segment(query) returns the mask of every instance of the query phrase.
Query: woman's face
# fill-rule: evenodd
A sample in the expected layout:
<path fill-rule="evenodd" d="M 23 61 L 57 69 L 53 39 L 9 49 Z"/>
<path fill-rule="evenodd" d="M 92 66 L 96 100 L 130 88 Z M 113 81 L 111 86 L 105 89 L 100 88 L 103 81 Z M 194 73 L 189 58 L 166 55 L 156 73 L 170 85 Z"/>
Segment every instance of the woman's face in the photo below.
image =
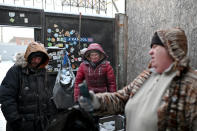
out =
<path fill-rule="evenodd" d="M 100 59 L 100 57 L 99 53 L 95 52 L 91 52 L 93 53 L 90 53 L 90 61 L 95 63 L 96 61 L 97 63 Z"/>
<path fill-rule="evenodd" d="M 149 50 L 149 54 L 151 57 L 151 65 L 154 69 L 155 67 L 156 72 L 161 73 L 167 69 L 173 62 L 173 60 L 171 56 L 169 55 L 167 50 L 163 46 L 157 45 L 153 45 L 150 51 Z"/>

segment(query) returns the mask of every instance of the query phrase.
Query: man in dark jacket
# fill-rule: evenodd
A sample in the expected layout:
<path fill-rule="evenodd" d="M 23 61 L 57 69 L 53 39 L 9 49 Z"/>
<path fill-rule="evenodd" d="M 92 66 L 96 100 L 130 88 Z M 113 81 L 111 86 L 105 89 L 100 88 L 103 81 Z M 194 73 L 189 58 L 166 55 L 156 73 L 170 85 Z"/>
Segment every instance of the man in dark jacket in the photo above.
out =
<path fill-rule="evenodd" d="M 43 45 L 33 42 L 28 45 L 25 54 L 19 55 L 15 65 L 10 68 L 1 84 L 0 89 L 0 97 L 1 109 L 3 113 L 6 120 L 7 120 L 6 131 L 43 131 L 48 124 L 51 115 L 56 111 L 54 106 L 51 100 L 52 91 L 47 84 L 47 76 L 45 67 L 48 63 L 49 57 Z"/>

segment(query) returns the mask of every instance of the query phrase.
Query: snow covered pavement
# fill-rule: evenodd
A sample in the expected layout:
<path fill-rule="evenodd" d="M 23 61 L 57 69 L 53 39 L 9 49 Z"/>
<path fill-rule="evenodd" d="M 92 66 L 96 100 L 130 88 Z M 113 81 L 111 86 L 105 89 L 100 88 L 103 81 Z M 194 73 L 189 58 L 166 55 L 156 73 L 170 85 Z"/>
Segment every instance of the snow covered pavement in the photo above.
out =
<path fill-rule="evenodd" d="M 8 70 L 14 63 L 11 61 L 2 61 L 0 64 L 0 83 L 1 83 L 6 74 Z M 0 109 L 0 131 L 5 131 L 6 129 L 6 122 L 2 113 Z"/>

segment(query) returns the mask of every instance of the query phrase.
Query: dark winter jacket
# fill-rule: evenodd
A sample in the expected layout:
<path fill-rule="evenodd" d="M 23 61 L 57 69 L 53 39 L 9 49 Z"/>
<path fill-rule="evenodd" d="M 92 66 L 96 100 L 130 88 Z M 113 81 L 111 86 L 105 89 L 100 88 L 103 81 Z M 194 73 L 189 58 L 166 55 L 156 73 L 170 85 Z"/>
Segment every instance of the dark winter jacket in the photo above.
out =
<path fill-rule="evenodd" d="M 95 93 L 102 92 L 115 92 L 116 90 L 116 83 L 114 74 L 113 69 L 110 64 L 110 62 L 106 61 L 107 56 L 99 44 L 91 44 L 88 48 L 84 55 L 84 62 L 81 63 L 79 68 L 77 72 L 75 83 L 74 94 L 75 101 L 79 100 L 78 99 L 79 93 L 79 89 L 78 84 L 82 83 L 84 79 L 85 79 L 89 90 L 93 90 Z M 90 61 L 89 56 L 91 50 L 95 50 L 99 51 L 101 55 L 100 56 L 101 58 L 99 62 L 98 62 L 99 64 L 94 67 L 93 66 Z"/>
<path fill-rule="evenodd" d="M 1 84 L 0 93 L 0 103 L 2 104 L 1 108 L 4 115 L 8 123 L 7 131 L 12 129 L 16 130 L 25 131 L 43 131 L 43 130 L 47 124 L 50 117 L 55 111 L 55 108 L 51 100 L 52 93 L 52 89 L 49 88 L 45 66 L 48 62 L 48 56 L 44 47 L 37 43 L 31 43 L 28 47 L 25 54 L 20 54 L 17 59 L 16 64 L 10 68 Z M 33 70 L 29 67 L 27 63 L 28 57 L 32 52 L 36 52 L 39 51 L 45 53 L 47 57 L 43 63 L 37 70 Z"/>

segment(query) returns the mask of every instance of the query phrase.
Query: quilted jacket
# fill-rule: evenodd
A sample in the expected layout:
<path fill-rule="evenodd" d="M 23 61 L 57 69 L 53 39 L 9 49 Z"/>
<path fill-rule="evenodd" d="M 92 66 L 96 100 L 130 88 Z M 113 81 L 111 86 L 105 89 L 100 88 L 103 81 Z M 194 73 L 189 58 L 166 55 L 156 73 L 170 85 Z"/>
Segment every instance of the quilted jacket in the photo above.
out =
<path fill-rule="evenodd" d="M 111 66 L 109 61 L 106 60 L 107 55 L 105 53 L 99 44 L 91 44 L 88 48 L 84 55 L 85 55 L 84 62 L 81 63 L 79 68 L 77 72 L 75 83 L 74 93 L 75 101 L 77 101 L 79 96 L 79 89 L 78 84 L 82 83 L 84 79 L 85 79 L 89 90 L 93 90 L 95 93 L 104 92 L 112 92 L 116 91 L 116 84 L 114 72 L 112 66 Z M 95 67 L 93 67 L 90 63 L 89 58 L 89 54 L 88 56 L 90 50 L 97 50 L 101 52 L 101 60 L 99 64 Z"/>

